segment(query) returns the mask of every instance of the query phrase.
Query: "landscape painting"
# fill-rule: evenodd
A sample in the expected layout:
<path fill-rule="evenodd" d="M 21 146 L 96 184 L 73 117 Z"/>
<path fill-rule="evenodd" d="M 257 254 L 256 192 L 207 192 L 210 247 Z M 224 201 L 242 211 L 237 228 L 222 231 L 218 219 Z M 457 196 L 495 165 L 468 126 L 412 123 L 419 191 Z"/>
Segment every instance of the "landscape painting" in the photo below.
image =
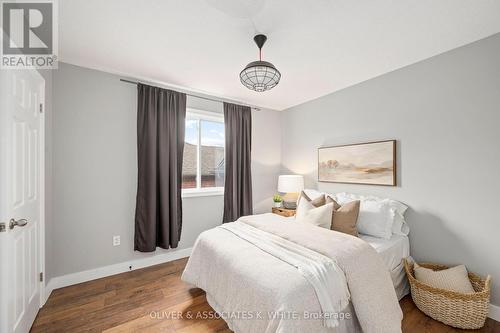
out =
<path fill-rule="evenodd" d="M 396 140 L 385 141 L 318 148 L 318 180 L 325 182 L 351 183 L 396 186 Z"/>

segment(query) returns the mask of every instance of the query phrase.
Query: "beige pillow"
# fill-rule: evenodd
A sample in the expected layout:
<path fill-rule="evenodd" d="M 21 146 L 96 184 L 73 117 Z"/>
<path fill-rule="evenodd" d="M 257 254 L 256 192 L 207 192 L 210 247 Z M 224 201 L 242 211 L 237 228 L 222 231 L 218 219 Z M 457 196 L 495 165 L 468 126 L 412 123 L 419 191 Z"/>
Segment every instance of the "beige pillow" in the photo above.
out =
<path fill-rule="evenodd" d="M 468 273 L 465 266 L 461 265 L 443 270 L 435 271 L 431 269 L 420 266 L 416 263 L 414 265 L 414 273 L 416 279 L 430 286 L 437 288 L 459 292 L 464 293 L 471 293 L 475 292 L 468 277 Z"/>
<path fill-rule="evenodd" d="M 337 231 L 352 235 L 357 237 L 358 235 L 357 227 L 356 226 L 359 214 L 360 205 L 360 201 L 358 200 L 348 202 L 341 206 L 332 198 L 328 196 L 325 201 L 333 203 L 333 212 L 331 222 L 331 230 Z"/>
<path fill-rule="evenodd" d="M 309 196 L 303 191 L 302 191 L 299 198 L 299 202 L 300 204 L 300 200 L 304 200 L 304 199 L 312 204 L 313 206 L 318 207 L 322 206 L 326 204 L 326 199 L 324 193 L 313 200 L 311 200 Z M 298 211 L 298 206 L 297 209 Z"/>
<path fill-rule="evenodd" d="M 325 228 L 330 229 L 333 209 L 333 203 L 326 204 L 316 207 L 313 205 L 313 201 L 309 201 L 301 196 L 298 203 L 295 218 L 297 222 L 307 223 L 311 224 Z"/>

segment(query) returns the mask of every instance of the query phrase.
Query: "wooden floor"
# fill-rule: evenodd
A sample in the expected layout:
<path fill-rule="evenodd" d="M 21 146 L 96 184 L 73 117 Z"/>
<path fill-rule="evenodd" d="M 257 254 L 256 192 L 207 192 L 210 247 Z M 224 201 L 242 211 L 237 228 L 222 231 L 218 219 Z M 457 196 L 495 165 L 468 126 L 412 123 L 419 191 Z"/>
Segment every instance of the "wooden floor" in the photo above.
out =
<path fill-rule="evenodd" d="M 182 259 L 176 261 L 55 290 L 39 313 L 31 330 L 32 333 L 39 332 L 157 332 L 182 333 L 189 332 L 231 332 L 223 320 L 215 319 L 187 318 L 188 314 L 204 316 L 216 315 L 207 303 L 203 290 L 191 288 L 179 279 L 187 259 Z M 468 332 L 454 329 L 431 319 L 417 309 L 410 298 L 406 297 L 400 302 L 404 313 L 403 331 L 408 333 L 435 332 Z M 500 323 L 489 319 L 482 330 L 470 332 L 500 332 Z M 166 318 L 166 313 L 178 318 Z"/>

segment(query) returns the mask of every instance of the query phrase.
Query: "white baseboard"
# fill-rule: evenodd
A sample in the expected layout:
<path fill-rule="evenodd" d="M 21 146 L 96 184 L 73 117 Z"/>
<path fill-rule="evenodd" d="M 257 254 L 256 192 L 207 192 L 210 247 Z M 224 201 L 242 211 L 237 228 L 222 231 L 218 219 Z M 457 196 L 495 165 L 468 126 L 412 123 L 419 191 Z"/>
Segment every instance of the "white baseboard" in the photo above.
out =
<path fill-rule="evenodd" d="M 497 321 L 500 322 L 500 306 L 494 305 L 490 303 L 489 310 L 489 312 L 488 317 Z"/>
<path fill-rule="evenodd" d="M 139 259 L 135 259 L 129 261 L 79 272 L 51 278 L 45 288 L 45 303 L 53 290 L 76 284 L 93 280 L 109 276 L 134 270 L 156 265 L 190 256 L 192 248 L 185 248 L 187 249 L 173 250 L 168 252 Z"/>

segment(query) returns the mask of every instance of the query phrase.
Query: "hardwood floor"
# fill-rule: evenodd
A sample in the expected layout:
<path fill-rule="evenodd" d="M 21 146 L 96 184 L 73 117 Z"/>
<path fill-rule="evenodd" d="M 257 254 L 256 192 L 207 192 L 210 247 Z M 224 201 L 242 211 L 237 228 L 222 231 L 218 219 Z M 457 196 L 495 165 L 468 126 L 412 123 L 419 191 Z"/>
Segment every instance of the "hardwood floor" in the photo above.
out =
<path fill-rule="evenodd" d="M 217 319 L 187 318 L 188 314 L 197 314 L 207 317 L 215 314 L 206 301 L 205 294 L 201 289 L 191 288 L 179 279 L 188 259 L 182 259 L 176 261 L 55 290 L 39 313 L 31 330 L 32 333 L 39 332 L 103 332 L 107 333 L 126 332 L 164 332 L 168 333 L 207 332 L 231 332 L 223 320 Z M 407 333 L 436 332 L 467 332 L 449 327 L 431 319 L 418 310 L 409 297 L 405 297 L 400 303 L 404 313 L 403 332 Z M 483 329 L 470 332 L 500 332 L 500 323 L 489 319 Z"/>

